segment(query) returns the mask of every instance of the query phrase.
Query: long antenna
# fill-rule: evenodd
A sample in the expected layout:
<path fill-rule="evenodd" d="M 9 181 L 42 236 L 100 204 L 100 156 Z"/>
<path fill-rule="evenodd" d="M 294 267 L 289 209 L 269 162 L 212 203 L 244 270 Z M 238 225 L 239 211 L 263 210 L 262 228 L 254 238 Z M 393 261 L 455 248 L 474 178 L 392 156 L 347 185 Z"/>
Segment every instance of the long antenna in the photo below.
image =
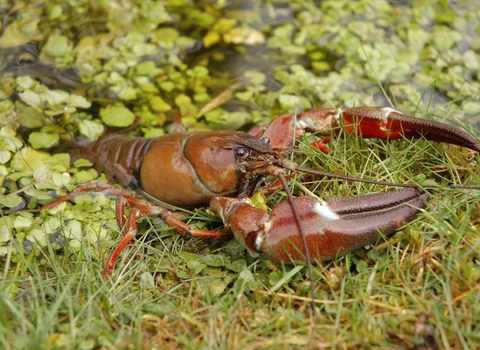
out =
<path fill-rule="evenodd" d="M 305 252 L 305 256 L 307 264 L 307 269 L 309 277 L 310 282 L 311 302 L 311 313 L 315 324 L 318 320 L 316 311 L 315 292 L 312 265 L 309 249 L 307 244 L 305 232 L 302 225 L 296 204 L 295 203 L 286 179 L 283 173 L 278 172 L 277 176 L 281 181 L 287 195 L 288 200 L 291 206 L 298 229 L 302 240 L 303 246 Z"/>
<path fill-rule="evenodd" d="M 389 186 L 395 187 L 410 188 L 418 187 L 418 185 L 408 184 L 402 184 L 375 180 L 358 178 L 345 175 L 336 174 L 325 172 L 318 170 L 300 167 L 296 165 L 295 170 L 315 175 L 332 178 L 355 182 L 369 183 L 371 184 Z"/>
<path fill-rule="evenodd" d="M 372 184 L 385 186 L 405 188 L 415 188 L 422 187 L 422 189 L 435 189 L 444 188 L 444 186 L 436 185 L 428 185 L 424 186 L 411 184 L 405 184 L 397 183 L 375 180 L 358 178 L 345 175 L 331 173 L 325 172 L 318 170 L 300 167 L 294 163 L 295 165 L 286 169 L 299 171 L 310 174 L 315 175 L 326 177 L 354 182 L 359 182 Z M 480 190 L 480 186 L 472 185 L 449 185 L 446 187 L 453 189 L 465 189 Z M 282 161 L 282 167 L 284 164 Z"/>

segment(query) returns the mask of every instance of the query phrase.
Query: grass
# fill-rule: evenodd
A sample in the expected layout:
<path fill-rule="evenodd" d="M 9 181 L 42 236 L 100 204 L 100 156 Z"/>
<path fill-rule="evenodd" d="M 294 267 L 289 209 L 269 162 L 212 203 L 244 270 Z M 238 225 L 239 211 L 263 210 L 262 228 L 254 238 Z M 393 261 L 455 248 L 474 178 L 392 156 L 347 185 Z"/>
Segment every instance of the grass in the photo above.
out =
<path fill-rule="evenodd" d="M 479 315 L 475 306 L 480 301 L 478 252 L 479 192 L 445 188 L 435 192 L 426 210 L 412 223 L 394 237 L 367 250 L 358 251 L 336 261 L 314 267 L 319 322 L 313 325 L 308 312 L 309 289 L 304 267 L 275 265 L 267 260 L 249 258 L 235 242 L 209 242 L 185 238 L 166 232 L 162 241 L 145 242 L 146 234 L 124 253 L 116 266 L 113 278 L 105 281 L 101 277 L 103 262 L 109 251 L 96 252 L 101 258 L 92 260 L 91 250 L 96 248 L 87 244 L 78 251 L 60 255 L 51 247 L 44 248 L 38 258 L 33 254 L 23 256 L 17 261 L 5 260 L 0 284 L 2 311 L 0 333 L 1 347 L 7 349 L 79 348 L 240 348 L 244 349 L 318 347 L 374 348 L 387 346 L 393 348 L 433 347 L 436 342 L 440 347 L 473 348 L 479 341 Z M 307 164 L 327 170 L 349 169 L 348 174 L 400 182 L 411 182 L 423 178 L 437 178 L 447 185 L 447 178 L 460 176 L 465 183 L 478 184 L 478 165 L 468 170 L 461 164 L 475 164 L 473 153 L 450 146 L 436 146 L 426 141 L 389 143 L 357 140 L 348 137 L 333 142 L 331 154 L 326 155 L 308 149 Z M 385 190 L 378 186 L 325 179 L 320 183 L 316 180 L 304 183 L 323 197 L 344 196 Z M 149 232 L 151 223 L 146 221 L 143 232 Z"/>

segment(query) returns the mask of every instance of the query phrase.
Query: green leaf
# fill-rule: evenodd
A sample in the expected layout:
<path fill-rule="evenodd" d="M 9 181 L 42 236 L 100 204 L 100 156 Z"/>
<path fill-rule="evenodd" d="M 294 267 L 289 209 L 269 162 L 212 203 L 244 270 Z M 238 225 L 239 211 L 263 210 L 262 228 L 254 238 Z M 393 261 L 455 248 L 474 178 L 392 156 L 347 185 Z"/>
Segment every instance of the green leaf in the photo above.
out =
<path fill-rule="evenodd" d="M 137 99 L 137 90 L 134 88 L 130 86 L 122 86 L 118 91 L 118 96 L 120 99 L 128 101 L 128 100 L 132 100 Z"/>
<path fill-rule="evenodd" d="M 196 254 L 185 252 L 181 251 L 183 252 L 179 252 L 178 255 L 183 261 L 188 263 L 188 262 L 192 260 L 199 261 L 201 258 L 201 256 Z"/>
<path fill-rule="evenodd" d="M 70 155 L 67 153 L 59 153 L 51 156 L 45 159 L 44 162 L 52 171 L 57 172 L 66 172 L 69 168 L 70 170 Z"/>
<path fill-rule="evenodd" d="M 15 229 L 16 230 L 20 231 L 24 231 L 31 228 L 33 219 L 33 218 L 34 217 L 25 215 L 25 216 L 20 215 L 15 218 L 13 225 Z"/>
<path fill-rule="evenodd" d="M 261 72 L 255 71 L 247 71 L 246 73 L 245 71 L 245 76 L 252 84 L 257 85 L 263 84 L 266 80 L 267 78 L 265 74 Z"/>
<path fill-rule="evenodd" d="M 46 164 L 42 161 L 50 156 L 46 153 L 37 151 L 30 147 L 25 147 L 21 151 L 16 153 L 11 163 L 11 167 L 15 172 L 9 175 L 10 178 L 15 181 L 19 178 L 23 176 L 31 176 L 34 170 Z"/>
<path fill-rule="evenodd" d="M 93 165 L 93 163 L 86 159 L 82 158 L 75 160 L 74 165 L 75 168 L 90 167 L 94 166 Z"/>
<path fill-rule="evenodd" d="M 38 110 L 43 110 L 43 106 L 42 99 L 40 95 L 30 90 L 25 91 L 18 94 L 22 101 L 32 107 Z"/>
<path fill-rule="evenodd" d="M 151 129 L 145 132 L 144 137 L 147 138 L 153 138 L 165 135 L 165 133 L 164 129 L 160 128 L 153 128 L 155 129 Z"/>
<path fill-rule="evenodd" d="M 175 88 L 175 84 L 171 81 L 166 81 L 159 84 L 160 88 L 164 91 L 169 92 L 173 91 Z"/>
<path fill-rule="evenodd" d="M 294 109 L 294 108 L 299 106 L 300 104 L 300 98 L 297 96 L 288 94 L 284 94 L 279 96 L 279 101 L 283 108 L 287 110 L 290 109 Z"/>
<path fill-rule="evenodd" d="M 39 83 L 34 79 L 32 77 L 28 76 L 24 75 L 26 76 L 21 76 L 17 78 L 17 88 L 19 88 L 22 90 L 27 90 L 31 89 L 36 85 Z"/>
<path fill-rule="evenodd" d="M 158 112 L 165 112 L 171 110 L 171 106 L 167 103 L 159 96 L 154 96 L 154 97 L 150 99 L 150 106 L 153 111 Z"/>
<path fill-rule="evenodd" d="M 13 194 L 4 195 L 0 195 L 0 203 L 1 205 L 6 207 L 13 208 L 21 204 L 22 202 L 22 198 L 16 194 L 15 194 L 11 193 Z"/>
<path fill-rule="evenodd" d="M 202 258 L 202 262 L 211 267 L 221 267 L 225 265 L 225 258 L 223 255 L 215 254 L 208 254 Z"/>
<path fill-rule="evenodd" d="M 135 74 L 147 76 L 151 78 L 155 77 L 164 71 L 160 68 L 156 67 L 156 65 L 154 61 L 144 61 L 146 62 L 142 62 L 135 66 Z"/>
<path fill-rule="evenodd" d="M 77 172 L 79 173 L 74 174 L 74 178 L 77 183 L 86 183 L 91 181 L 97 178 L 98 176 L 97 171 L 96 173 L 95 169 L 89 169 L 87 170 Z"/>
<path fill-rule="evenodd" d="M 232 18 L 220 18 L 217 22 L 213 27 L 213 30 L 223 34 L 227 32 L 236 26 L 238 22 L 236 19 Z"/>
<path fill-rule="evenodd" d="M 52 171 L 46 166 L 41 166 L 34 171 L 33 177 L 36 182 L 40 182 L 50 180 L 52 176 Z"/>
<path fill-rule="evenodd" d="M 12 219 L 9 217 L 0 217 L 0 243 L 5 243 L 10 241 L 13 237 L 11 230 L 12 224 Z"/>
<path fill-rule="evenodd" d="M 267 212 L 268 208 L 267 203 L 267 199 L 265 195 L 264 191 L 257 191 L 251 198 L 252 204 L 256 207 L 266 212 Z"/>
<path fill-rule="evenodd" d="M 70 176 L 65 175 L 57 173 L 53 173 L 52 176 L 52 180 L 54 184 L 60 188 L 62 188 L 69 184 L 70 180 L 71 180 Z"/>
<path fill-rule="evenodd" d="M 58 18 L 62 15 L 62 6 L 58 4 L 51 7 L 48 12 L 48 17 L 50 21 L 54 20 Z"/>
<path fill-rule="evenodd" d="M 52 57 L 61 57 L 65 55 L 68 51 L 70 46 L 67 37 L 62 35 L 54 34 L 49 36 L 47 41 L 42 49 L 42 53 Z"/>
<path fill-rule="evenodd" d="M 91 106 L 91 102 L 86 99 L 82 96 L 73 94 L 70 94 L 66 100 L 66 104 L 71 107 L 88 108 L 92 107 Z"/>
<path fill-rule="evenodd" d="M 241 28 L 234 28 L 229 31 L 223 35 L 224 41 L 228 43 L 239 44 L 252 45 L 261 44 L 265 42 L 265 37 L 261 32 L 256 30 L 252 28 L 243 27 Z"/>
<path fill-rule="evenodd" d="M 140 287 L 148 289 L 152 289 L 155 288 L 155 283 L 153 275 L 149 272 L 145 272 L 140 275 L 140 284 L 139 282 Z"/>
<path fill-rule="evenodd" d="M 9 161 L 11 157 L 11 153 L 5 150 L 0 149 L 0 164 L 4 164 L 8 162 Z"/>
<path fill-rule="evenodd" d="M 100 110 L 100 114 L 101 118 L 106 125 L 113 127 L 124 127 L 132 125 L 135 119 L 135 115 L 127 108 L 122 104 L 116 104 L 114 105 L 110 105 Z"/>
<path fill-rule="evenodd" d="M 235 95 L 239 100 L 244 101 L 248 101 L 252 100 L 254 93 L 254 91 L 250 89 L 247 90 L 243 92 L 239 92 L 235 93 Z"/>
<path fill-rule="evenodd" d="M 85 136 L 90 140 L 93 141 L 97 139 L 99 139 L 97 138 L 105 132 L 104 127 L 99 121 L 95 120 L 96 121 L 87 120 L 83 120 L 79 122 L 79 133 Z"/>
<path fill-rule="evenodd" d="M 26 190 L 25 189 L 25 193 L 30 196 L 39 200 L 49 200 L 53 198 L 51 195 L 44 191 L 34 188 L 30 188 Z"/>
<path fill-rule="evenodd" d="M 301 265 L 297 265 L 299 266 L 296 266 L 290 271 L 282 276 L 275 284 L 270 290 L 270 292 L 274 292 L 278 290 L 285 284 L 289 283 L 292 278 L 305 267 Z M 273 274 L 277 274 L 275 273 L 271 273 L 271 275 Z"/>
<path fill-rule="evenodd" d="M 57 134 L 53 134 L 42 132 L 32 132 L 29 136 L 29 142 L 33 148 L 37 149 L 44 148 L 48 148 L 52 146 L 59 141 L 59 135 Z"/>
<path fill-rule="evenodd" d="M 221 280 L 217 279 L 213 279 L 209 285 L 209 291 L 211 295 L 212 296 L 217 297 L 215 296 L 220 296 L 225 290 L 227 286 L 225 282 Z"/>
<path fill-rule="evenodd" d="M 235 272 L 239 273 L 245 269 L 246 269 L 247 265 L 246 260 L 244 259 L 236 259 L 230 263 L 227 263 L 226 262 L 225 267 Z"/>
<path fill-rule="evenodd" d="M 66 237 L 70 239 L 78 239 L 80 240 L 83 236 L 82 224 L 79 221 L 75 220 L 70 220 L 66 225 L 64 228 L 64 232 L 65 236 Z"/>
<path fill-rule="evenodd" d="M 18 120 L 21 125 L 27 128 L 34 129 L 42 127 L 44 124 L 44 118 L 43 111 L 33 107 L 24 104 L 19 101 L 15 104 L 18 112 Z"/>
<path fill-rule="evenodd" d="M 219 33 L 216 31 L 210 31 L 203 37 L 202 42 L 205 48 L 208 48 L 216 44 L 220 41 L 221 37 Z"/>
<path fill-rule="evenodd" d="M 6 95 L 0 88 L 0 113 L 5 112 L 7 112 L 12 110 L 15 108 L 13 102 L 9 100 L 8 99 L 8 95 Z"/>

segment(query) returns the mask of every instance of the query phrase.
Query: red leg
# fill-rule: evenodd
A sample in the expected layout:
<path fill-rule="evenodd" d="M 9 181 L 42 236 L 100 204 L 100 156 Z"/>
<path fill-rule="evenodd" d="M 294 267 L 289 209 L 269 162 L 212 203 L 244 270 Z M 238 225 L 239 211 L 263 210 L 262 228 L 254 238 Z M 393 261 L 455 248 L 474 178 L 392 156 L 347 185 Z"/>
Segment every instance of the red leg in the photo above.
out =
<path fill-rule="evenodd" d="M 62 197 L 51 203 L 42 207 L 42 210 L 47 210 L 52 208 L 62 203 L 70 200 L 81 194 L 92 192 L 99 192 L 105 194 L 109 194 L 119 196 L 134 196 L 135 192 L 130 191 L 120 188 L 116 187 L 112 184 L 98 183 L 94 183 L 81 186 L 75 189 L 75 190 L 63 197 Z"/>
<path fill-rule="evenodd" d="M 124 235 L 121 241 L 120 241 L 112 252 L 105 265 L 103 273 L 103 277 L 106 278 L 111 275 L 116 261 L 118 257 L 121 252 L 131 240 L 135 237 L 137 230 L 136 221 L 141 214 L 136 208 L 133 208 L 129 216 L 128 221 L 128 227 L 120 226 Z M 119 216 L 117 211 L 117 221 Z"/>
<path fill-rule="evenodd" d="M 177 218 L 167 209 L 157 204 L 129 196 L 120 196 L 117 201 L 116 210 L 117 222 L 124 235 L 122 239 L 116 246 L 106 263 L 103 275 L 105 278 L 111 275 L 116 261 L 120 253 L 137 234 L 137 229 L 136 220 L 142 216 L 148 215 L 151 216 L 159 216 L 168 225 L 173 228 L 179 233 L 185 235 L 202 238 L 219 238 L 225 236 L 231 236 L 231 232 L 214 231 L 202 230 L 191 227 Z M 127 220 L 125 216 L 125 206 L 133 207 Z"/>

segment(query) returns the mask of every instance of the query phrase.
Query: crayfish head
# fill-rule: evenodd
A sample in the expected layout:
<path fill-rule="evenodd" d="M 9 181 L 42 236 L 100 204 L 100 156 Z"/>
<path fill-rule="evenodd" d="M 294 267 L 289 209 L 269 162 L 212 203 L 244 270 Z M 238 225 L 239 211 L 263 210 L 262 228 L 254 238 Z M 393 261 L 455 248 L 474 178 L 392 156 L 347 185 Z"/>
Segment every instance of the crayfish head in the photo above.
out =
<path fill-rule="evenodd" d="M 254 186 L 253 182 L 257 182 L 259 173 L 254 170 L 265 167 L 266 164 L 271 164 L 276 153 L 265 140 L 254 137 L 248 134 L 232 131 L 213 131 L 215 132 L 198 133 L 193 135 L 185 142 L 184 149 L 184 156 L 191 164 L 199 180 L 206 188 L 217 196 L 231 195 L 235 195 L 244 190 L 245 186 Z"/>
<path fill-rule="evenodd" d="M 208 204 L 211 198 L 218 196 L 233 196 L 250 194 L 260 179 L 265 173 L 264 169 L 276 161 L 277 153 L 269 145 L 267 140 L 258 138 L 244 133 L 232 131 L 213 131 L 211 132 L 197 132 L 169 135 L 159 138 L 151 144 L 143 159 L 140 173 L 142 186 L 145 191 L 157 199 L 176 206 L 191 207 Z"/>

